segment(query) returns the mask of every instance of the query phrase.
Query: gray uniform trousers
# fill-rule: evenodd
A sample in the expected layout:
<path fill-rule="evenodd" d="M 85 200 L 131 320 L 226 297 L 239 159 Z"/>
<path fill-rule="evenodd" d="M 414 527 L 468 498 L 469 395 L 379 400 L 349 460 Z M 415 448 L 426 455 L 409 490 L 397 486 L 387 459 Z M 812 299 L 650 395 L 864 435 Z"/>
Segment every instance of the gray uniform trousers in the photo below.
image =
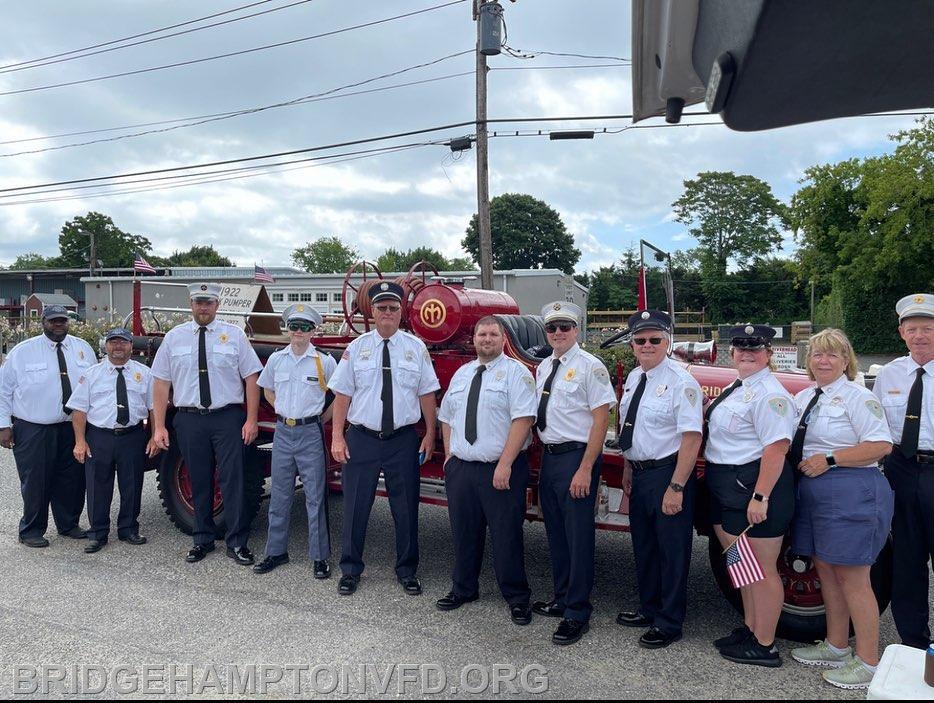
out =
<path fill-rule="evenodd" d="M 289 524 L 296 474 L 300 477 L 304 488 L 308 525 L 309 558 L 313 560 L 327 560 L 330 555 L 330 544 L 327 502 L 326 463 L 322 427 L 319 423 L 290 427 L 279 421 L 276 426 L 273 443 L 271 475 L 271 491 L 268 516 L 269 522 L 268 536 L 265 552 L 267 556 L 278 556 L 287 552 Z"/>

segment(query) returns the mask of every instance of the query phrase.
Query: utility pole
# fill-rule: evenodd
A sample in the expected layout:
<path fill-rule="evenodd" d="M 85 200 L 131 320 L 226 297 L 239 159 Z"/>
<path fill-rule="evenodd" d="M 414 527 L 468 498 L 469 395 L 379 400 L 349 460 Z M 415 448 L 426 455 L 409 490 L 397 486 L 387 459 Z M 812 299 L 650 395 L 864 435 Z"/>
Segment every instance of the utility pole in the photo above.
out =
<path fill-rule="evenodd" d="M 490 220 L 488 147 L 487 126 L 487 57 L 481 50 L 481 24 L 480 9 L 485 0 L 473 0 L 473 18 L 477 26 L 476 67 L 476 122 L 477 168 L 478 228 L 480 257 L 481 289 L 493 290 L 493 273 L 491 227 Z"/>
<path fill-rule="evenodd" d="M 89 277 L 93 277 L 96 263 L 96 248 L 95 235 L 93 230 L 86 230 L 82 229 L 77 232 L 89 236 L 90 240 L 89 276 Z"/>

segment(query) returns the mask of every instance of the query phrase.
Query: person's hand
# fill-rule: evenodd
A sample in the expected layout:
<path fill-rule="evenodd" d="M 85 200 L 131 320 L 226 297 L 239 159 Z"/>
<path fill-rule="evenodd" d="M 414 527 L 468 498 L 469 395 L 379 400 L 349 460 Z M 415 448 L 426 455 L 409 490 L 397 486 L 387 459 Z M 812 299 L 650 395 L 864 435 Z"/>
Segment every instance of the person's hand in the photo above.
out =
<path fill-rule="evenodd" d="M 73 449 L 73 455 L 78 462 L 83 464 L 87 458 L 92 456 L 86 441 L 77 441 Z"/>
<path fill-rule="evenodd" d="M 165 427 L 157 428 L 156 427 L 153 432 L 151 441 L 160 449 L 167 450 L 169 449 L 169 433 Z"/>
<path fill-rule="evenodd" d="M 572 479 L 569 490 L 571 497 L 577 499 L 589 496 L 592 473 L 591 468 L 581 466 L 575 473 Z"/>
<path fill-rule="evenodd" d="M 630 464 L 626 461 L 622 481 L 622 488 L 626 496 L 631 496 L 632 486 L 633 470 Z"/>
<path fill-rule="evenodd" d="M 765 501 L 759 501 L 751 498 L 747 508 L 747 519 L 750 525 L 756 525 L 764 522 L 767 518 L 768 503 Z"/>
<path fill-rule="evenodd" d="M 820 454 L 815 454 L 802 461 L 797 468 L 806 476 L 813 478 L 825 473 L 830 468 L 824 455 Z"/>
<path fill-rule="evenodd" d="M 350 458 L 350 453 L 345 441 L 343 433 L 335 433 L 332 437 L 331 453 L 334 459 L 339 463 L 346 463 Z"/>
<path fill-rule="evenodd" d="M 681 512 L 683 505 L 683 492 L 675 492 L 670 486 L 664 494 L 662 502 L 662 511 L 665 515 L 672 516 L 676 515 Z"/>
<path fill-rule="evenodd" d="M 422 440 L 419 449 L 419 454 L 424 453 L 424 459 L 421 464 L 427 463 L 432 457 L 434 450 L 434 437 L 426 434 Z"/>
<path fill-rule="evenodd" d="M 7 449 L 12 449 L 14 445 L 13 436 L 13 432 L 12 427 L 9 427 L 0 429 L 0 446 Z"/>
<path fill-rule="evenodd" d="M 257 421 L 248 419 L 243 425 L 241 434 L 244 445 L 250 445 L 255 441 L 258 435 L 258 425 Z"/>
<path fill-rule="evenodd" d="M 507 490 L 510 488 L 511 466 L 500 463 L 498 463 L 495 469 L 493 477 L 493 486 L 498 490 Z"/>
<path fill-rule="evenodd" d="M 157 455 L 161 450 L 157 444 L 154 437 L 151 437 L 147 443 L 146 448 L 146 455 L 151 458 Z"/>

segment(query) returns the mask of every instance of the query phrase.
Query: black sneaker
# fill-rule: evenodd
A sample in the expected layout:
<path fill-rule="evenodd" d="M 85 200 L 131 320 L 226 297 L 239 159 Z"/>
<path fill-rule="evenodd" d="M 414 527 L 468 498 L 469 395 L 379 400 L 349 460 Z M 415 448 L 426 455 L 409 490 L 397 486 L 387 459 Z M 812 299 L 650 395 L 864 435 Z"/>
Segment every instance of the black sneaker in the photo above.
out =
<path fill-rule="evenodd" d="M 718 649 L 733 645 L 740 644 L 752 635 L 751 630 L 744 624 L 740 627 L 736 628 L 728 635 L 714 640 L 713 644 Z"/>
<path fill-rule="evenodd" d="M 755 636 L 750 636 L 743 642 L 737 644 L 726 646 L 720 649 L 720 655 L 727 660 L 742 664 L 770 667 L 780 667 L 782 663 L 778 650 L 774 643 L 768 647 L 759 643 Z"/>

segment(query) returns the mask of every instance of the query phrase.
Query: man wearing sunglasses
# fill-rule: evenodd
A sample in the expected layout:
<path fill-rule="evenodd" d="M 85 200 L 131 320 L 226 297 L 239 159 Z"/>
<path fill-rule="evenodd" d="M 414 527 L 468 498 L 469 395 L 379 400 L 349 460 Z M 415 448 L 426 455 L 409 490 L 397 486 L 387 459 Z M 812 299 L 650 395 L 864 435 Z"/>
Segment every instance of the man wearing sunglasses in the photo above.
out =
<path fill-rule="evenodd" d="M 593 585 L 595 540 L 594 509 L 600 474 L 602 450 L 609 421 L 609 408 L 617 402 L 606 368 L 598 358 L 580 348 L 577 338 L 581 309 L 572 302 L 556 301 L 545 306 L 542 311 L 548 341 L 554 352 L 536 368 L 537 402 L 536 425 L 544 450 L 539 482 L 540 499 L 550 548 L 554 586 L 553 600 L 533 603 L 533 611 L 544 616 L 563 618 L 552 637 L 553 644 L 567 645 L 577 642 L 588 629 L 592 606 L 589 600 Z"/>
<path fill-rule="evenodd" d="M 327 508 L 326 459 L 322 424 L 330 419 L 329 396 L 326 384 L 338 365 L 332 356 L 317 351 L 311 341 L 314 330 L 323 322 L 320 313 L 312 307 L 295 303 L 282 312 L 290 342 L 289 347 L 274 352 L 269 358 L 258 380 L 267 400 L 275 409 L 277 420 L 273 443 L 271 466 L 271 486 L 268 517 L 269 527 L 264 559 L 253 567 L 254 573 L 264 574 L 289 561 L 288 548 L 289 525 L 296 475 L 301 478 L 307 513 L 309 558 L 313 561 L 313 578 L 324 579 L 330 577 L 330 542 Z"/>
<path fill-rule="evenodd" d="M 671 317 L 663 311 L 648 310 L 634 313 L 628 321 L 633 351 L 639 365 L 628 376 L 619 409 L 621 421 L 620 448 L 626 460 L 623 487 L 630 500 L 630 522 L 639 593 L 639 609 L 619 613 L 617 621 L 620 625 L 646 629 L 639 640 L 639 646 L 650 649 L 664 648 L 681 638 L 687 603 L 687 581 L 691 555 L 695 490 L 694 469 L 702 437 L 702 391 L 696 380 L 676 362 L 668 357 L 672 325 Z"/>
<path fill-rule="evenodd" d="M 377 328 L 354 340 L 346 349 L 328 386 L 335 393 L 331 451 L 335 460 L 344 464 L 342 478 L 344 510 L 341 565 L 342 575 L 338 587 L 338 594 L 351 596 L 356 590 L 364 568 L 363 553 L 366 530 L 381 470 L 384 476 L 395 528 L 396 544 L 396 576 L 406 594 L 419 595 L 423 589 L 416 575 L 419 560 L 418 541 L 418 509 L 420 494 L 420 465 L 432 455 L 436 434 L 436 392 L 440 386 L 425 344 L 415 336 L 400 330 L 404 291 L 399 284 L 384 281 L 370 287 L 368 293 Z M 415 426 L 424 417 L 426 434 L 420 441 Z M 350 424 L 345 437 L 345 420 Z"/>

